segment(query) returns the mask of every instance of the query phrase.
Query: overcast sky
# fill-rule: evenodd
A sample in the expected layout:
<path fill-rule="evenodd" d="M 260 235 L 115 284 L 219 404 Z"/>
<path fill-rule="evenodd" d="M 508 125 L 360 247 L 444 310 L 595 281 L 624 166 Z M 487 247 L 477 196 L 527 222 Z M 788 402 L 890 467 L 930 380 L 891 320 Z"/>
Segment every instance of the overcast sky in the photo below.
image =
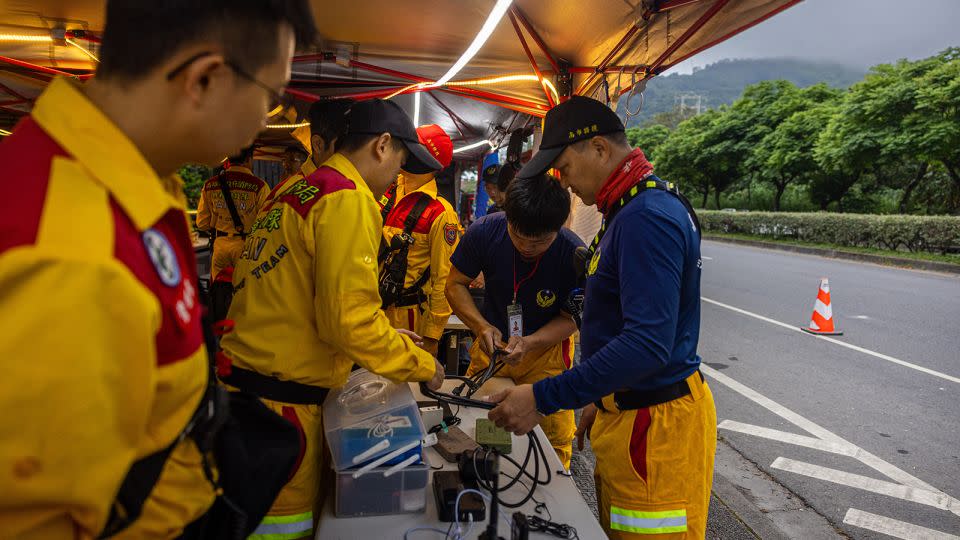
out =
<path fill-rule="evenodd" d="M 960 46 L 960 0 L 805 0 L 799 4 L 677 66 L 673 71 L 688 73 L 695 66 L 702 66 L 726 58 L 792 57 L 829 60 L 862 68 L 903 58 L 915 59 L 929 56 L 949 46 Z"/>

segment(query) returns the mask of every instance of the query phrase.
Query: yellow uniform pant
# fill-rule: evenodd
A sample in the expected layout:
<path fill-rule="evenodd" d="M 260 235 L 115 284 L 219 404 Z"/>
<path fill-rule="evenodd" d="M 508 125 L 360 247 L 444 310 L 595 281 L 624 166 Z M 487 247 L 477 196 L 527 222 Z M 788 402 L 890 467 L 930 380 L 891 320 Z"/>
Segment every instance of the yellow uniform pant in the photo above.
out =
<path fill-rule="evenodd" d="M 241 255 L 244 243 L 244 239 L 238 236 L 223 236 L 215 239 L 212 252 L 211 261 L 211 279 L 216 279 L 216 277 L 225 267 L 233 267 L 236 263 Z"/>
<path fill-rule="evenodd" d="M 430 337 L 425 335 L 421 325 L 422 319 L 421 312 L 421 306 L 408 306 L 406 307 L 388 307 L 383 310 L 388 319 L 393 327 L 405 329 L 412 331 L 423 337 Z"/>
<path fill-rule="evenodd" d="M 507 365 L 496 375 L 511 378 L 515 384 L 532 384 L 543 379 L 560 374 L 571 367 L 573 355 L 573 338 L 568 338 L 562 342 L 537 354 L 528 354 L 520 364 L 513 366 Z M 565 469 L 569 469 L 572 455 L 572 443 L 576 430 L 574 410 L 556 412 L 541 419 L 540 425 L 562 463 Z M 487 368 L 489 359 L 479 346 L 479 341 L 475 341 L 470 352 L 471 361 L 466 376 L 472 375 Z"/>
<path fill-rule="evenodd" d="M 313 530 L 320 513 L 324 498 L 321 489 L 327 479 L 328 460 L 323 449 L 324 445 L 321 407 L 317 405 L 287 404 L 264 399 L 262 401 L 272 410 L 293 423 L 301 433 L 301 455 L 293 475 L 281 491 L 267 515 L 248 540 L 288 540 L 304 538 L 313 538 Z"/>
<path fill-rule="evenodd" d="M 600 508 L 599 515 L 602 526 L 611 539 L 643 539 L 647 540 L 704 539 L 712 483 L 714 458 L 716 446 L 716 414 L 712 393 L 698 372 L 686 379 L 692 393 L 669 402 L 638 410 L 619 411 L 610 395 L 603 399 L 604 410 L 599 411 L 591 431 L 591 444 L 596 457 L 596 483 Z"/>

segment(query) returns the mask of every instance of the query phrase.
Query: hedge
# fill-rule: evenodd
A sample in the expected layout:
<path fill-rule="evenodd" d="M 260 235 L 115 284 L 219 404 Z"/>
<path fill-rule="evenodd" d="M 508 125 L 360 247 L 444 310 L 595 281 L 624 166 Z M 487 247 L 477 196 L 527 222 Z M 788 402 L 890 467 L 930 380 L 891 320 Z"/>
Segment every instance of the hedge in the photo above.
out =
<path fill-rule="evenodd" d="M 960 217 L 950 216 L 873 215 L 829 213 L 734 212 L 697 210 L 704 232 L 737 233 L 778 239 L 783 238 L 816 243 L 916 252 L 924 251 L 944 253 L 960 251 Z"/>

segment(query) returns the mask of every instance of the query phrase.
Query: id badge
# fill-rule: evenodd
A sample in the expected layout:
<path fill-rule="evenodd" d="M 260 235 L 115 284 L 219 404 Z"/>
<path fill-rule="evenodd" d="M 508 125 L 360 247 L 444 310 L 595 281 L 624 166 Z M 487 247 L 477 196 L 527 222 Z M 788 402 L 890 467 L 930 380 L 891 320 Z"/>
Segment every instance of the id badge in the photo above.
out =
<path fill-rule="evenodd" d="M 515 303 L 508 305 L 507 309 L 509 332 L 509 337 L 523 337 L 523 324 L 522 307 L 518 304 Z"/>

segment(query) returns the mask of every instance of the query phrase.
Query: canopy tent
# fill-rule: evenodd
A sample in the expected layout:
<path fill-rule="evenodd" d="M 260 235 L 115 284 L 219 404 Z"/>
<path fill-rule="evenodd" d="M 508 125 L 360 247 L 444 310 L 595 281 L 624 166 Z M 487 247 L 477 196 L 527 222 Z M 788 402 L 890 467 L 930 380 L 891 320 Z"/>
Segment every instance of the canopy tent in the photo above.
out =
<path fill-rule="evenodd" d="M 323 43 L 311 51 L 304 51 L 294 60 L 292 80 L 288 92 L 298 99 L 301 121 L 308 102 L 329 98 L 391 97 L 414 116 L 415 93 L 421 93 L 419 123 L 438 123 L 452 136 L 456 149 L 474 144 L 474 148 L 457 153 L 457 158 L 476 159 L 491 148 L 484 140 L 499 146 L 510 131 L 531 123 L 564 95 L 592 95 L 611 104 L 653 76 L 801 1 L 795 0 L 516 0 L 477 54 L 446 86 L 432 86 L 467 49 L 494 6 L 494 0 L 365 0 L 361 2 L 312 1 Z M 0 16 L 0 129 L 9 130 L 53 76 L 66 74 L 83 79 L 93 71 L 103 19 L 103 0 L 9 0 Z M 288 136 L 290 128 L 268 130 L 263 140 L 277 142 Z"/>

